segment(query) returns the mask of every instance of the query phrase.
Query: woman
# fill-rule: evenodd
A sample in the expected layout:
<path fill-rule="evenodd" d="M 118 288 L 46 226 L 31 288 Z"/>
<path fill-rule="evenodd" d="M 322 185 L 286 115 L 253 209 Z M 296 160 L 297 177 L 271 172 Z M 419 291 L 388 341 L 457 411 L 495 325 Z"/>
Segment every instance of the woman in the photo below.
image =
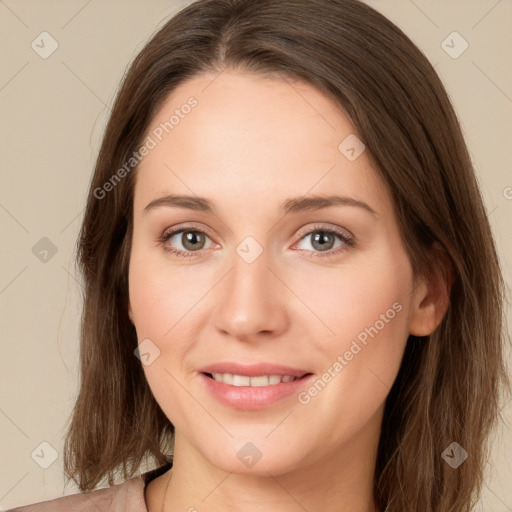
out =
<path fill-rule="evenodd" d="M 500 391 L 510 385 L 504 368 L 502 319 L 503 283 L 489 224 L 460 127 L 445 90 L 428 60 L 396 26 L 370 7 L 355 0 L 199 0 L 178 13 L 151 40 L 134 61 L 120 89 L 103 140 L 90 189 L 78 248 L 86 289 L 82 323 L 80 391 L 66 440 L 65 471 L 85 492 L 14 510 L 127 510 L 145 512 L 185 510 L 296 510 L 418 512 L 471 511 L 479 496 L 489 434 L 497 419 Z M 158 470 L 134 476 L 147 455 L 154 458 Z M 112 485 L 122 466 L 124 483 Z M 106 476 L 110 488 L 94 490 Z"/>

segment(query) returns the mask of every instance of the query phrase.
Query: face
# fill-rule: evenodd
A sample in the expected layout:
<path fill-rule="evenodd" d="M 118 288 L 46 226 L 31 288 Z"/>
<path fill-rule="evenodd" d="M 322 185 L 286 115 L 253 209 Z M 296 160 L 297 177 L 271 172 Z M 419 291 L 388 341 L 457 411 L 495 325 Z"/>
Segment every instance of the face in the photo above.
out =
<path fill-rule="evenodd" d="M 378 436 L 384 401 L 397 374 L 422 288 L 414 288 L 411 265 L 403 247 L 389 192 L 358 145 L 356 130 L 345 113 L 314 87 L 297 81 L 265 78 L 226 71 L 217 76 L 202 75 L 183 84 L 170 95 L 147 131 L 150 150 L 138 168 L 134 196 L 134 227 L 129 272 L 129 313 L 148 358 L 143 370 L 157 402 L 175 427 L 181 444 L 224 471 L 280 474 L 348 452 L 357 441 Z M 191 196 L 179 201 L 168 196 Z"/>

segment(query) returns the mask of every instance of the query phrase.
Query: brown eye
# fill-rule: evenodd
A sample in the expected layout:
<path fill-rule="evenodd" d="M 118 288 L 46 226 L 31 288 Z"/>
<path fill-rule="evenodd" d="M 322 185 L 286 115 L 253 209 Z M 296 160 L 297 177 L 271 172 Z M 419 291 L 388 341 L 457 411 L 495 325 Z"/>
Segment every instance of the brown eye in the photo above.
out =
<path fill-rule="evenodd" d="M 331 249 L 335 243 L 336 235 L 324 231 L 320 231 L 313 234 L 312 243 L 312 247 L 318 250 L 322 251 Z"/>
<path fill-rule="evenodd" d="M 204 234 L 197 231 L 184 231 L 181 236 L 180 241 L 185 249 L 192 251 L 199 250 L 203 248 L 205 242 L 205 238 Z"/>
<path fill-rule="evenodd" d="M 314 228 L 302 236 L 298 245 L 300 245 L 303 240 L 310 240 L 309 246 L 303 247 L 301 250 L 312 252 L 312 257 L 326 257 L 337 254 L 344 251 L 355 244 L 354 239 L 347 234 L 332 228 L 328 228 L 323 226 L 315 226 Z M 341 242 L 337 243 L 336 238 Z M 324 254 L 314 254 L 316 253 L 326 253 Z"/>
<path fill-rule="evenodd" d="M 203 232 L 195 228 L 182 228 L 168 231 L 160 238 L 160 241 L 166 251 L 173 253 L 177 255 L 186 257 L 195 256 L 199 252 L 205 248 L 206 240 L 210 238 Z"/>

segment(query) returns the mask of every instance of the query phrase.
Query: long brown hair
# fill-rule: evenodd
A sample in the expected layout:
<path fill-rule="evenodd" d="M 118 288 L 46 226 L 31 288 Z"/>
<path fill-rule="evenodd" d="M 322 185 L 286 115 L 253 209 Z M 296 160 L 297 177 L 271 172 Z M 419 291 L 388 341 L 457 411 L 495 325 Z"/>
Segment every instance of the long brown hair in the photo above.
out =
<path fill-rule="evenodd" d="M 387 399 L 374 478 L 374 496 L 378 506 L 390 512 L 463 512 L 471 510 L 480 493 L 490 434 L 498 418 L 500 393 L 511 389 L 504 358 L 504 284 L 492 235 L 474 172 L 456 115 L 443 85 L 429 61 L 401 30 L 373 8 L 354 0 L 201 0 L 184 8 L 159 30 L 134 60 L 120 87 L 102 142 L 90 188 L 78 245 L 78 261 L 85 283 L 80 352 L 81 385 L 65 442 L 64 464 L 68 482 L 72 478 L 82 490 L 94 489 L 106 475 L 111 486 L 120 467 L 125 479 L 134 475 L 146 457 L 160 466 L 171 461 L 174 429 L 150 392 L 140 361 L 133 355 L 137 345 L 136 332 L 128 317 L 128 268 L 132 230 L 134 180 L 137 169 L 125 165 L 142 144 L 151 120 L 170 92 L 181 83 L 204 72 L 218 73 L 227 68 L 245 73 L 289 77 L 314 85 L 345 110 L 361 137 L 374 166 L 390 189 L 402 237 L 416 277 L 438 270 L 441 259 L 433 244 L 440 246 L 453 265 L 455 278 L 450 293 L 450 306 L 440 326 L 429 337 L 409 337 L 400 370 Z M 466 461 L 455 470 L 444 461 L 441 453 L 455 441 L 470 454 Z"/>

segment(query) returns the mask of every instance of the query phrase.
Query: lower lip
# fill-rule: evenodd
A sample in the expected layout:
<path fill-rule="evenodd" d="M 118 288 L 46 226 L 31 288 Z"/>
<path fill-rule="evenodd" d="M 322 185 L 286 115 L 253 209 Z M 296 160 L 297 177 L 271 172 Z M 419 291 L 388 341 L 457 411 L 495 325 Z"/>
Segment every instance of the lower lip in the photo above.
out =
<path fill-rule="evenodd" d="M 233 408 L 244 410 L 258 410 L 266 408 L 278 401 L 291 395 L 296 394 L 310 382 L 314 378 L 314 374 L 309 374 L 299 379 L 288 382 L 265 386 L 235 386 L 214 380 L 203 373 L 200 373 L 200 377 L 214 397 L 223 404 Z"/>

